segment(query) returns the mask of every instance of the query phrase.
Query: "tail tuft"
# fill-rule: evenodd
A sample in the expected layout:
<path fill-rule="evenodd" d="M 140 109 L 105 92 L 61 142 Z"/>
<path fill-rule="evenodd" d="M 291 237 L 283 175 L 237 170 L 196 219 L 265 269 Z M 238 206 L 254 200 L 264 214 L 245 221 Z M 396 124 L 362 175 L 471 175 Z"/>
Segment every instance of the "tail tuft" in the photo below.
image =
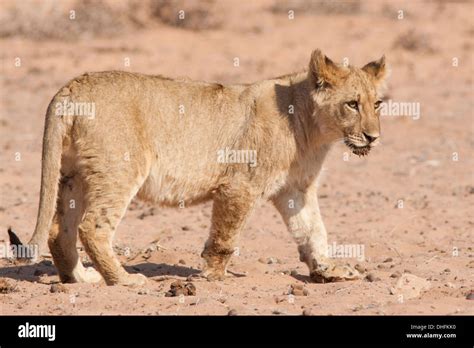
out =
<path fill-rule="evenodd" d="M 10 245 L 19 246 L 23 245 L 23 244 L 19 238 L 13 230 L 12 230 L 10 226 L 8 229 L 8 233 L 10 241 Z"/>
<path fill-rule="evenodd" d="M 38 249 L 36 245 L 31 245 L 23 244 L 19 238 L 13 230 L 9 226 L 8 233 L 10 241 L 10 246 L 12 254 L 12 258 L 19 262 L 35 262 L 38 258 Z"/>

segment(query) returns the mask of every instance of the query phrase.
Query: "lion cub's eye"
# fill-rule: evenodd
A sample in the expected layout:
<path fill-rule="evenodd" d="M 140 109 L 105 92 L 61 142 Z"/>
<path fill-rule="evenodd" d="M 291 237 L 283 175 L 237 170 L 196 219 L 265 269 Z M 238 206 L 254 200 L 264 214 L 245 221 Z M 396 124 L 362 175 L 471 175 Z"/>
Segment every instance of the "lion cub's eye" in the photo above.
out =
<path fill-rule="evenodd" d="M 357 101 L 352 101 L 345 103 L 351 108 L 358 111 L 359 110 L 358 103 Z"/>
<path fill-rule="evenodd" d="M 375 109 L 377 110 L 380 106 L 382 104 L 382 100 L 377 100 L 374 105 Z"/>

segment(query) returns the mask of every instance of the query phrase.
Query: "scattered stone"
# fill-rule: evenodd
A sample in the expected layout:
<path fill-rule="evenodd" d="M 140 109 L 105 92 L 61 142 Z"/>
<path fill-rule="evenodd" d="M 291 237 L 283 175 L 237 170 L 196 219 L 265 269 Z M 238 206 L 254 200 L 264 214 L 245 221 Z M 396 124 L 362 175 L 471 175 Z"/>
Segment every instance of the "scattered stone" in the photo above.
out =
<path fill-rule="evenodd" d="M 292 284 L 288 292 L 288 295 L 301 296 L 308 296 L 309 294 L 309 293 L 308 289 L 305 288 L 303 284 Z"/>
<path fill-rule="evenodd" d="M 391 278 L 399 278 L 401 275 L 402 274 L 398 271 L 395 272 L 390 275 Z"/>
<path fill-rule="evenodd" d="M 267 259 L 266 263 L 269 264 L 275 264 L 279 263 L 278 259 L 271 257 Z"/>
<path fill-rule="evenodd" d="M 380 278 L 373 274 L 374 273 L 371 273 L 367 274 L 367 275 L 365 279 L 370 282 L 373 282 L 380 281 Z"/>
<path fill-rule="evenodd" d="M 377 267 L 379 269 L 386 269 L 389 267 L 387 265 L 383 264 L 378 264 Z"/>
<path fill-rule="evenodd" d="M 185 260 L 181 259 L 178 261 L 179 264 L 186 265 L 186 264 Z"/>
<path fill-rule="evenodd" d="M 362 310 L 365 308 L 361 305 L 357 305 L 353 307 L 350 309 L 354 312 L 357 312 Z"/>
<path fill-rule="evenodd" d="M 157 239 L 153 241 L 147 246 L 147 247 L 141 250 L 141 253 L 144 254 L 150 254 L 157 251 L 162 250 L 167 250 L 159 244 L 160 240 L 161 239 Z M 148 258 L 152 255 L 148 255 L 148 257 L 146 258 Z"/>
<path fill-rule="evenodd" d="M 138 294 L 141 295 L 149 295 L 150 293 L 149 289 L 145 288 L 143 289 L 138 290 Z"/>
<path fill-rule="evenodd" d="M 119 256 L 125 256 L 129 259 L 131 255 L 131 251 L 130 247 L 125 246 L 114 245 L 113 248 L 115 253 Z M 85 255 L 81 257 L 84 263 L 86 261 L 84 260 L 87 255 Z"/>
<path fill-rule="evenodd" d="M 386 263 L 391 262 L 394 260 L 390 257 L 388 258 L 387 258 L 382 262 Z"/>
<path fill-rule="evenodd" d="M 6 294 L 16 292 L 18 291 L 18 286 L 12 282 L 6 279 L 0 279 L 0 294 Z"/>
<path fill-rule="evenodd" d="M 404 300 L 420 297 L 421 293 L 429 289 L 431 286 L 430 282 L 425 279 L 418 277 L 414 275 L 404 273 L 399 279 L 396 284 L 395 288 L 390 289 L 391 294 L 396 295 L 402 295 Z"/>
<path fill-rule="evenodd" d="M 50 288 L 50 292 L 53 293 L 67 293 L 68 291 L 68 290 L 63 284 L 59 283 L 55 284 L 52 284 Z"/>
<path fill-rule="evenodd" d="M 156 244 L 150 244 L 149 246 L 145 248 L 142 252 L 145 253 L 151 253 L 157 251 L 157 247 Z"/>
<path fill-rule="evenodd" d="M 186 226 L 182 226 L 181 229 L 184 231 L 189 231 L 190 229 L 190 227 L 185 225 Z"/>
<path fill-rule="evenodd" d="M 294 277 L 298 275 L 298 272 L 295 270 L 291 270 L 290 275 Z"/>
<path fill-rule="evenodd" d="M 360 273 L 364 273 L 368 270 L 366 268 L 359 264 L 357 264 L 353 267 Z"/>
<path fill-rule="evenodd" d="M 448 268 L 447 268 L 443 271 L 446 273 L 450 273 L 452 271 Z"/>
<path fill-rule="evenodd" d="M 164 295 L 167 297 L 174 297 L 182 295 L 187 296 L 195 296 L 196 294 L 196 288 L 193 283 L 189 282 L 185 283 L 180 280 L 178 280 L 170 284 L 170 290 Z"/>
<path fill-rule="evenodd" d="M 466 299 L 469 300 L 474 300 L 474 291 L 471 291 L 468 295 L 467 293 Z"/>
<path fill-rule="evenodd" d="M 236 316 L 238 315 L 236 310 L 235 309 L 231 309 L 231 311 L 230 309 L 227 315 L 230 316 Z"/>
<path fill-rule="evenodd" d="M 276 264 L 281 262 L 276 258 L 273 257 L 265 258 L 262 257 L 258 259 L 259 262 L 265 264 Z"/>
<path fill-rule="evenodd" d="M 312 309 L 304 309 L 302 313 L 303 316 L 310 316 L 312 315 L 311 310 Z"/>

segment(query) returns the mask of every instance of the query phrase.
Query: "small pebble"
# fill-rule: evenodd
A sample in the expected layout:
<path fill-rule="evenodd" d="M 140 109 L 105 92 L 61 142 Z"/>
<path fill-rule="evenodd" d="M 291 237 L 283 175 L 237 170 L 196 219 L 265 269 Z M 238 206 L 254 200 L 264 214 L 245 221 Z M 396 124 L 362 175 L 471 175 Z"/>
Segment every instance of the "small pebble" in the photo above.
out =
<path fill-rule="evenodd" d="M 178 280 L 170 284 L 170 289 L 169 291 L 165 293 L 165 297 L 179 297 L 180 295 L 189 296 L 195 296 L 196 294 L 196 288 L 192 282 L 185 283 L 180 280 Z"/>
<path fill-rule="evenodd" d="M 369 273 L 368 275 L 367 273 L 366 279 L 367 281 L 372 282 L 380 281 L 380 278 L 374 275 L 373 273 Z"/>
<path fill-rule="evenodd" d="M 16 284 L 9 280 L 0 278 L 0 294 L 6 294 L 18 291 L 18 288 Z"/>
<path fill-rule="evenodd" d="M 235 309 L 231 309 L 228 313 L 227 315 L 230 316 L 236 316 L 238 315 L 236 310 Z"/>
<path fill-rule="evenodd" d="M 304 288 L 304 285 L 302 284 L 292 284 L 290 287 L 288 294 L 290 295 L 299 296 L 308 296 L 309 294 L 309 293 L 308 289 Z"/>
<path fill-rule="evenodd" d="M 52 284 L 50 288 L 50 292 L 53 293 L 65 293 L 67 292 L 67 288 L 63 285 L 59 283 L 57 284 Z"/>
<path fill-rule="evenodd" d="M 147 288 L 138 290 L 138 294 L 141 295 L 148 295 L 150 293 L 149 289 L 145 289 Z"/>
<path fill-rule="evenodd" d="M 278 260 L 278 259 L 271 257 L 269 258 L 268 258 L 266 263 L 269 264 L 274 264 L 279 263 Z"/>
<path fill-rule="evenodd" d="M 391 274 L 390 277 L 393 278 L 399 278 L 401 275 L 401 273 L 397 271 L 396 272 Z"/>

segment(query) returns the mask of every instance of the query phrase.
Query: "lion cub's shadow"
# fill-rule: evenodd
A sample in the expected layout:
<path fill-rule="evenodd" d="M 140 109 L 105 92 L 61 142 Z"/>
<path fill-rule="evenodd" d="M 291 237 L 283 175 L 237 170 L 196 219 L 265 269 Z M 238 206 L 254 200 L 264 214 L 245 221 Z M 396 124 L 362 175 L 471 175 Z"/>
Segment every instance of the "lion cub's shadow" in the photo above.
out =
<path fill-rule="evenodd" d="M 22 280 L 32 282 L 41 282 L 41 277 L 46 276 L 52 276 L 57 275 L 56 269 L 51 261 L 47 260 L 44 260 L 40 262 L 35 264 L 30 264 L 18 262 L 18 261 L 7 267 L 0 268 L 0 278 L 9 278 L 14 279 L 20 281 Z"/>
<path fill-rule="evenodd" d="M 44 260 L 35 264 L 25 264 L 17 263 L 7 267 L 0 268 L 0 278 L 9 278 L 20 281 L 38 282 L 42 283 L 41 279 L 45 276 L 57 276 L 57 271 L 52 262 L 48 260 Z M 191 267 L 178 265 L 159 263 L 142 263 L 140 264 L 123 266 L 130 273 L 140 273 L 149 278 L 161 276 L 173 276 L 186 278 L 191 275 L 200 273 L 200 270 Z M 85 264 L 85 266 L 91 266 L 91 264 Z M 48 279 L 47 284 L 51 283 Z"/>
<path fill-rule="evenodd" d="M 144 263 L 133 265 L 127 265 L 123 267 L 130 273 L 140 273 L 144 275 L 149 278 L 160 276 L 171 276 L 184 277 L 186 278 L 192 275 L 200 273 L 201 271 L 197 269 L 191 267 L 172 264 L 159 263 L 159 264 L 146 262 L 148 263 Z"/>

